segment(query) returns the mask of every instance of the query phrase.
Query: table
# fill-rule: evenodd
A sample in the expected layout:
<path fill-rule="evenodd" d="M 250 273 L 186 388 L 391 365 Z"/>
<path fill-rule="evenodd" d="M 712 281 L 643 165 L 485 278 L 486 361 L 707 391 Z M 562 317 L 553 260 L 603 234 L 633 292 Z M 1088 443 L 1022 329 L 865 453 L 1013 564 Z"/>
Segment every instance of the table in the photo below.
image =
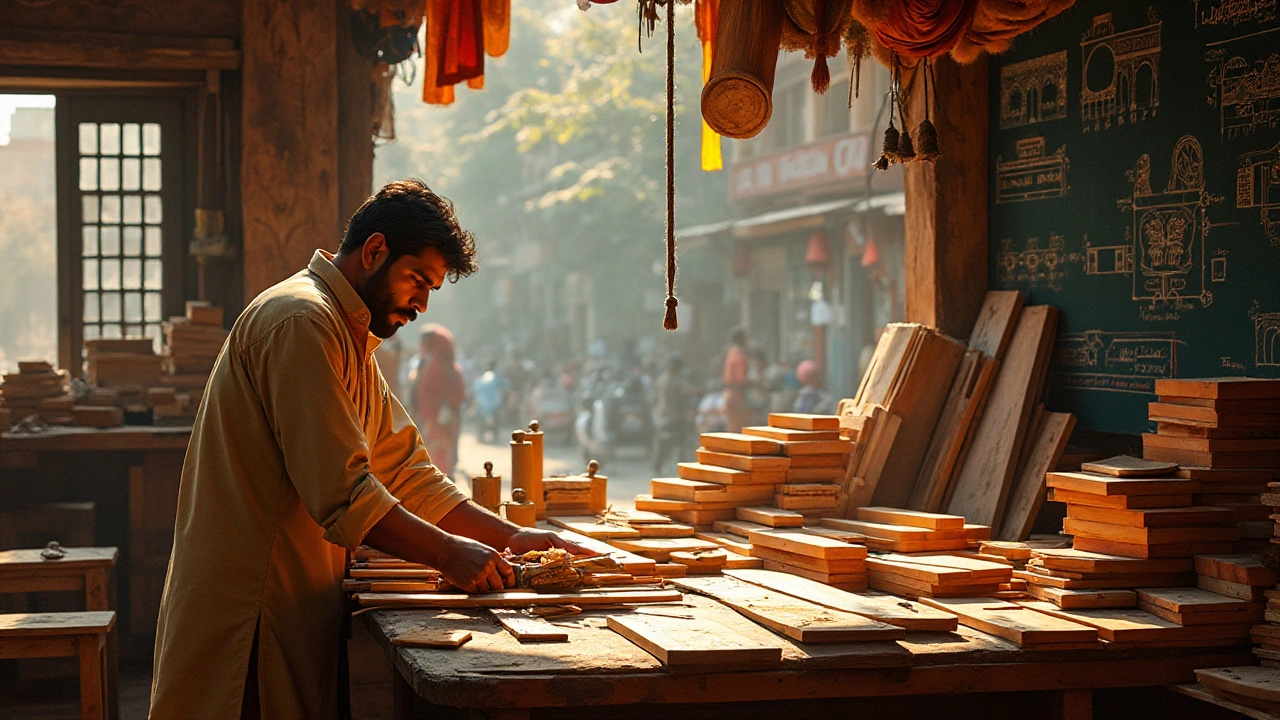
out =
<path fill-rule="evenodd" d="M 445 708 L 480 708 L 491 718 L 572 717 L 594 714 L 614 720 L 626 717 L 709 717 L 704 711 L 726 703 L 756 703 L 734 707 L 733 718 L 778 717 L 777 701 L 847 710 L 847 699 L 962 694 L 1040 693 L 1033 702 L 1051 701 L 1056 707 L 1039 706 L 1035 717 L 1092 718 L 1092 689 L 1174 685 L 1194 681 L 1193 669 L 1250 662 L 1249 646 L 1179 648 L 1100 644 L 1093 650 L 1031 650 L 962 626 L 956 633 L 909 632 L 905 641 L 805 646 L 775 635 L 709 598 L 687 595 L 684 606 L 675 610 L 724 624 L 742 635 L 781 644 L 784 657 L 775 669 L 671 675 L 656 659 L 605 627 L 606 610 L 554 621 L 571 637 L 568 643 L 520 644 L 478 610 L 376 610 L 363 616 L 371 633 L 395 666 L 397 717 L 410 717 L 414 702 Z M 457 650 L 396 647 L 389 639 L 408 626 L 470 629 L 474 638 Z"/>
<path fill-rule="evenodd" d="M 119 546 L 121 552 L 118 576 L 121 594 L 120 615 L 125 632 L 136 637 L 141 649 L 150 649 L 146 637 L 154 632 L 173 536 L 182 466 L 191 432 L 191 427 L 124 426 L 110 429 L 55 427 L 37 434 L 0 433 L 0 506 L 10 497 L 25 502 L 55 500 L 94 500 L 96 508 L 98 544 Z"/>

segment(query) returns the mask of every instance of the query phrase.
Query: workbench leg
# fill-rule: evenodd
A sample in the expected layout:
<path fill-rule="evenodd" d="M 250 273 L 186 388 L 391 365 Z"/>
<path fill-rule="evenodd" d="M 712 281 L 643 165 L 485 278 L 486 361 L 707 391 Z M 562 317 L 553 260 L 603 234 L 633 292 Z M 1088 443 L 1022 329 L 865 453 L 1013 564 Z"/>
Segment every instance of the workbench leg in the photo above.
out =
<path fill-rule="evenodd" d="M 1093 720 L 1093 693 L 1092 689 L 1063 690 L 1062 709 L 1062 720 Z"/>
<path fill-rule="evenodd" d="M 393 713 L 394 720 L 413 720 L 414 715 L 413 711 L 415 692 L 396 667 L 392 664 L 391 669 L 392 679 Z"/>

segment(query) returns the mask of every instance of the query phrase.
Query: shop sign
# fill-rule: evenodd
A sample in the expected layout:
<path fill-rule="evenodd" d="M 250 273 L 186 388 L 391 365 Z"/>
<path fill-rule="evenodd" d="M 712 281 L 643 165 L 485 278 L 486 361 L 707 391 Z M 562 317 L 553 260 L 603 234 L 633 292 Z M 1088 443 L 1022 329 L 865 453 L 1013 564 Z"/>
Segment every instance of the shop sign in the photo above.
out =
<path fill-rule="evenodd" d="M 733 201 L 815 187 L 865 177 L 869 167 L 869 135 L 861 134 L 833 138 L 822 142 L 760 158 L 733 164 L 729 199 Z"/>

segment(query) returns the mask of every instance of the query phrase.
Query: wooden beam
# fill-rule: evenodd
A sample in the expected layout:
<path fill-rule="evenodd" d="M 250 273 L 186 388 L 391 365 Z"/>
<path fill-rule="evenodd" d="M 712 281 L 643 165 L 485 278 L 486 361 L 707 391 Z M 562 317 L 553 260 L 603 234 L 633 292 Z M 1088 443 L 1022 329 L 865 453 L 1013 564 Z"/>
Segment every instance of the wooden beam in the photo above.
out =
<path fill-rule="evenodd" d="M 338 83 L 336 2 L 314 2 L 310 0 L 264 0 L 243 3 L 243 36 L 241 178 L 244 241 L 243 245 L 244 289 L 246 301 L 303 268 L 316 246 L 335 250 L 342 228 L 339 218 Z"/>
<path fill-rule="evenodd" d="M 933 326 L 954 337 L 967 337 L 977 317 L 988 288 L 988 85 L 987 60 L 985 56 L 968 65 L 959 65 L 946 57 L 935 62 L 936 90 L 930 77 L 931 115 L 943 154 L 935 163 L 916 162 L 905 165 L 906 214 L 905 221 L 905 320 Z M 912 129 L 924 118 L 922 79 L 915 78 L 908 116 Z M 913 82 L 904 76 L 904 87 Z"/>
<path fill-rule="evenodd" d="M 215 38 L 192 40 L 165 38 L 160 39 L 124 34 L 74 33 L 75 37 L 68 37 L 62 32 L 55 38 L 27 33 L 0 33 L 0 65 L 19 66 L 102 68 L 125 70 L 238 70 L 241 64 L 241 54 L 232 40 Z M 157 40 L 173 40 L 168 44 Z"/>
<path fill-rule="evenodd" d="M 339 220 L 343 225 L 371 192 L 373 165 L 373 151 L 372 130 L 375 101 L 375 84 L 372 78 L 374 63 L 356 53 L 354 44 L 351 40 L 350 13 L 344 3 L 337 13 L 338 114 Z"/>

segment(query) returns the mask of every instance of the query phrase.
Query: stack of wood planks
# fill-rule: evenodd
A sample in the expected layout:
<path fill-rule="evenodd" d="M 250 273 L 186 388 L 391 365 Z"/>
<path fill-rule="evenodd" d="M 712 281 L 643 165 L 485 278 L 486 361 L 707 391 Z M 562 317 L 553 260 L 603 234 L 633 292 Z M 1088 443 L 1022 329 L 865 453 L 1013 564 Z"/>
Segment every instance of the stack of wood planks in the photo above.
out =
<path fill-rule="evenodd" d="M 0 387 L 0 407 L 8 411 L 9 418 L 5 421 L 3 429 L 7 432 L 9 424 L 18 422 L 33 414 L 49 424 L 71 424 L 74 399 L 68 392 L 69 374 L 65 371 L 58 371 L 49 363 L 41 361 L 23 361 L 18 363 L 18 372 L 5 374 L 3 383 Z"/>
<path fill-rule="evenodd" d="M 824 518 L 820 522 L 823 527 L 835 530 L 856 533 L 865 537 L 863 541 L 872 551 L 908 553 L 964 550 L 990 539 L 990 528 L 969 523 L 961 516 L 879 507 L 854 508 L 855 519 Z"/>
<path fill-rule="evenodd" d="M 153 339 L 146 337 L 129 337 L 125 338 L 102 338 L 86 340 L 84 344 L 87 352 L 88 368 L 86 380 L 92 387 L 113 387 L 144 392 L 148 388 L 159 385 L 162 372 L 162 358 L 155 353 Z"/>
<path fill-rule="evenodd" d="M 1251 717 L 1280 717 L 1280 671 L 1269 667 L 1244 666 L 1221 668 L 1197 669 L 1195 673 L 1199 682 L 1221 705 Z M 1263 712 L 1254 714 L 1250 709 Z"/>
<path fill-rule="evenodd" d="M 713 532 L 699 532 L 697 537 L 720 545 L 728 551 L 756 558 L 764 569 L 793 574 L 846 590 L 854 591 L 866 589 L 866 546 L 847 541 L 843 533 L 829 533 L 817 528 L 793 527 L 776 527 L 743 520 L 716 521 Z"/>
<path fill-rule="evenodd" d="M 186 315 L 174 317 L 162 324 L 165 339 L 164 360 L 165 372 L 170 375 L 186 375 L 207 376 L 212 369 L 228 334 L 223 328 L 223 310 L 206 302 L 188 301 L 186 305 Z"/>
<path fill-rule="evenodd" d="M 857 445 L 842 435 L 839 416 L 786 413 L 769 414 L 769 426 L 744 428 L 742 433 L 779 441 L 783 453 L 789 460 L 785 482 L 774 485 L 773 505 L 780 509 L 796 511 L 808 517 L 824 517 L 835 515 L 839 484 L 844 475 L 846 464 Z M 713 463 L 717 458 L 707 456 Z"/>
<path fill-rule="evenodd" d="M 1133 589 L 1147 587 L 1183 587 L 1195 585 L 1192 557 L 1145 559 L 1091 552 L 1073 548 L 1034 550 L 1024 570 L 1015 572 L 1015 576 L 1027 581 L 1029 594 L 1064 608 L 1135 607 L 1137 600 Z"/>
<path fill-rule="evenodd" d="M 1022 597 L 1026 583 L 1012 579 L 1013 567 L 1007 564 L 945 554 L 922 554 L 908 555 L 888 553 L 875 555 L 867 559 L 869 587 L 911 599 L 930 597 L 967 597 L 986 596 L 997 597 L 1005 593 L 1016 593 L 1015 597 Z"/>
<path fill-rule="evenodd" d="M 1242 535 L 1234 550 L 1239 553 L 1264 551 L 1272 534 L 1268 514 L 1259 504 L 1259 494 L 1267 492 L 1267 483 L 1280 477 L 1280 380 L 1247 378 L 1159 379 L 1156 384 L 1158 401 L 1149 404 L 1149 419 L 1156 424 L 1157 432 L 1143 435 L 1144 458 L 1180 464 L 1179 476 L 1198 480 L 1202 486 L 1194 501 L 1198 505 L 1212 505 L 1233 509 Z"/>

